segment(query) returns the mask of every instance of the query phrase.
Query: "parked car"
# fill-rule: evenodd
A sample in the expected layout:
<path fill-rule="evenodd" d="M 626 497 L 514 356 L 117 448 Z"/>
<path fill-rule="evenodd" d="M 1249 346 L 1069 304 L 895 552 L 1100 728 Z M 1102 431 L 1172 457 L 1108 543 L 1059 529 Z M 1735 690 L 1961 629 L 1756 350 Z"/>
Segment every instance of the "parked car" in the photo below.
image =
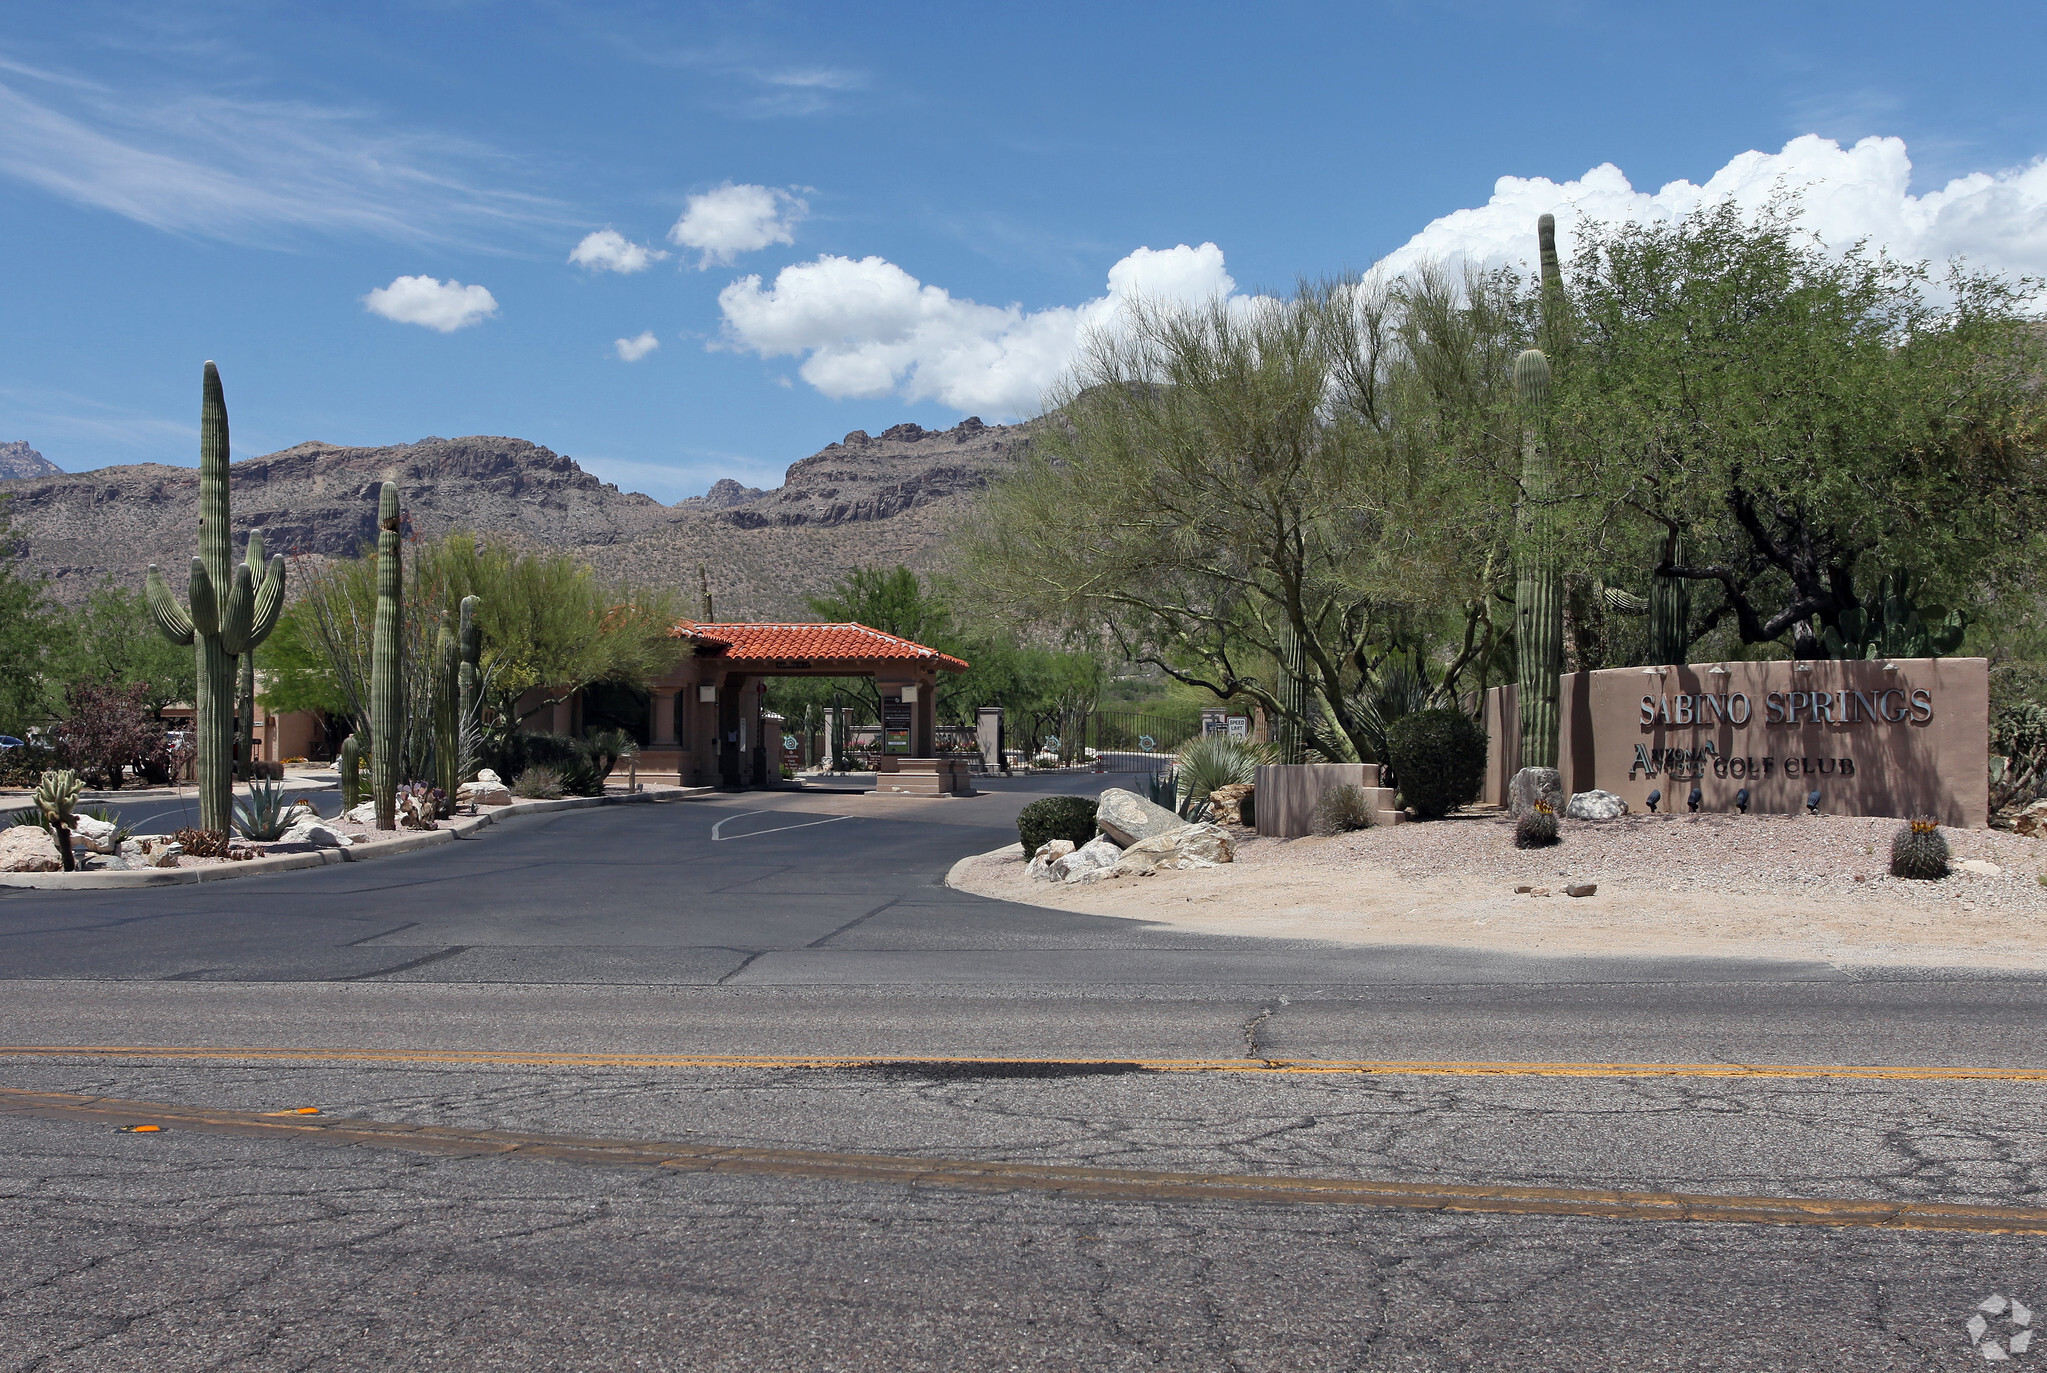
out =
<path fill-rule="evenodd" d="M 24 741 L 12 736 L 0 735 L 0 751 L 24 747 Z"/>

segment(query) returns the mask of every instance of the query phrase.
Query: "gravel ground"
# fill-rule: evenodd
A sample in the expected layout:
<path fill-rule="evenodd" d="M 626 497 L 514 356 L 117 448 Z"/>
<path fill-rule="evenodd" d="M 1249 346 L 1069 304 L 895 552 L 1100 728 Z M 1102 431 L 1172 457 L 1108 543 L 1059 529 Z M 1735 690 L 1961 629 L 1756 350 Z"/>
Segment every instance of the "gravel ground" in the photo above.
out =
<path fill-rule="evenodd" d="M 1378 828 L 1326 839 L 1277 840 L 1237 830 L 1237 860 L 1223 867 L 1073 886 L 1031 880 L 1014 846 L 961 864 L 952 884 L 980 894 L 1094 914 L 1125 916 L 1203 932 L 1322 939 L 1351 944 L 1428 944 L 1556 954 L 1697 955 L 1820 959 L 1843 964 L 2047 968 L 2047 842 L 2000 831 L 1946 830 L 1956 871 L 1938 883 L 1894 879 L 1888 873 L 1889 844 L 1901 820 L 1833 816 L 1641 815 L 1608 822 L 1563 821 L 1557 847 L 1526 851 L 1513 848 L 1511 821 L 1496 810 L 1478 810 L 1445 820 Z M 1596 894 L 1574 900 L 1563 891 L 1579 883 L 1596 885 Z M 1997 872 L 1971 872 L 1958 865 L 1970 861 L 1992 864 Z"/>

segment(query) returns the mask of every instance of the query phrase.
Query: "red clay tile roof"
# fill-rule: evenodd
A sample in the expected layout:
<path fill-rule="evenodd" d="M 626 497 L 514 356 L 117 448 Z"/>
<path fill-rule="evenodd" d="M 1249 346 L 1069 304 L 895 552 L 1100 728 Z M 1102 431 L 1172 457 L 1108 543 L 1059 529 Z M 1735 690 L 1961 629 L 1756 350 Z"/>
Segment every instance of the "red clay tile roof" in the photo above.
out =
<path fill-rule="evenodd" d="M 731 662 L 806 660 L 819 663 L 884 660 L 904 660 L 922 662 L 954 672 L 966 671 L 969 663 L 901 637 L 855 623 L 803 623 L 781 624 L 709 623 L 684 620 L 677 624 L 672 635 L 689 639 Z"/>

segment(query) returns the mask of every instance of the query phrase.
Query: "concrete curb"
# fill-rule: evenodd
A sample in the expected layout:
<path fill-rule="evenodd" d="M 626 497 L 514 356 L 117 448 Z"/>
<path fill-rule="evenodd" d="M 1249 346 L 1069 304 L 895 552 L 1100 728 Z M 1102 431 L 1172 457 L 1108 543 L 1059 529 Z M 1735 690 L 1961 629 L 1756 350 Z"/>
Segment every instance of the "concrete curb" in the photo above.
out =
<path fill-rule="evenodd" d="M 443 827 L 352 845 L 344 849 L 323 849 L 271 856 L 208 867 L 71 873 L 0 873 L 0 887 L 51 890 L 93 890 L 145 888 L 193 884 L 380 859 L 469 837 L 499 821 L 518 816 L 628 804 L 663 804 L 691 800 L 716 793 L 713 787 L 699 787 L 611 796 L 524 801 L 443 822 Z"/>

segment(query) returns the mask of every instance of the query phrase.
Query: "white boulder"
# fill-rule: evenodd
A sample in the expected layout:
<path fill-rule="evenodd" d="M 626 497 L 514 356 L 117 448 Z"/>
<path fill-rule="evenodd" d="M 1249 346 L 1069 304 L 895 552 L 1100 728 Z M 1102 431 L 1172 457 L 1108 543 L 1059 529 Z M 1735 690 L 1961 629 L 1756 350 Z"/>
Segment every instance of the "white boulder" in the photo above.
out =
<path fill-rule="evenodd" d="M 457 793 L 457 803 L 494 806 L 510 804 L 513 798 L 508 788 L 494 771 L 483 768 L 475 781 L 460 784 Z"/>
<path fill-rule="evenodd" d="M 374 801 L 364 801 L 356 807 L 343 813 L 342 818 L 355 824 L 375 826 L 376 821 L 376 807 Z"/>
<path fill-rule="evenodd" d="M 1051 881 L 1057 880 L 1051 869 L 1052 862 L 1073 852 L 1076 846 L 1072 841 L 1064 839 L 1051 839 L 1042 844 L 1030 861 L 1027 871 L 1032 878 Z"/>
<path fill-rule="evenodd" d="M 1581 820 L 1602 821 L 1615 819 L 1628 813 L 1628 804 L 1616 794 L 1602 790 L 1593 790 L 1573 794 L 1565 811 L 1566 817 Z"/>
<path fill-rule="evenodd" d="M 1124 851 L 1116 867 L 1125 875 L 1148 875 L 1156 871 L 1212 867 L 1233 861 L 1233 848 L 1228 832 L 1214 823 L 1197 823 L 1139 842 Z"/>
<path fill-rule="evenodd" d="M 0 831 L 0 872 L 49 872 L 62 870 L 62 861 L 54 839 L 38 825 L 17 824 Z"/>
<path fill-rule="evenodd" d="M 1124 848 L 1188 825 L 1187 821 L 1172 811 L 1128 790 L 1112 788 L 1101 793 L 1097 801 L 1096 823 L 1102 833 Z"/>
<path fill-rule="evenodd" d="M 1122 851 L 1108 836 L 1100 836 L 1086 844 L 1052 861 L 1050 870 L 1055 879 L 1067 884 L 1089 880 L 1097 874 L 1104 874 L 1115 867 L 1122 857 Z"/>
<path fill-rule="evenodd" d="M 331 827 L 314 813 L 297 819 L 275 843 L 282 844 L 300 844 L 323 848 L 347 847 L 353 842 L 350 837 Z"/>
<path fill-rule="evenodd" d="M 115 823 L 80 814 L 73 822 L 72 841 L 75 850 L 88 850 L 95 853 L 108 854 L 116 852 L 118 848 L 116 837 L 119 828 Z"/>

